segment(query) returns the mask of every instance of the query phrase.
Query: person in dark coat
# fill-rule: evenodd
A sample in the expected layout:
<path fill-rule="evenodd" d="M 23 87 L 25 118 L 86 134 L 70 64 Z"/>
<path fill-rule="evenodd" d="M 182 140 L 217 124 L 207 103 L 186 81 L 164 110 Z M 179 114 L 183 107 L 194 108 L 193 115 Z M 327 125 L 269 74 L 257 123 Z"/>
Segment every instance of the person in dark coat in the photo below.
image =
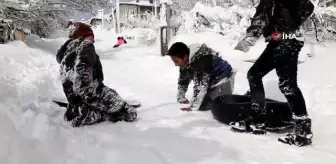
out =
<path fill-rule="evenodd" d="M 251 21 L 251 26 L 247 28 L 245 38 L 238 43 L 235 49 L 247 52 L 255 43 L 262 34 L 268 43 L 266 48 L 248 72 L 247 77 L 250 87 L 250 94 L 253 100 L 251 108 L 252 112 L 252 116 L 245 120 L 230 123 L 232 130 L 236 130 L 242 132 L 264 131 L 265 123 L 265 95 L 262 78 L 272 70 L 275 69 L 279 79 L 279 87 L 282 93 L 284 94 L 293 113 L 295 125 L 294 132 L 286 135 L 287 136 L 277 139 L 284 143 L 300 146 L 310 145 L 312 141 L 311 120 L 308 115 L 304 98 L 297 84 L 298 58 L 300 52 L 304 44 L 300 39 L 295 37 L 296 32 L 312 13 L 314 9 L 314 5 L 308 0 L 261 0 L 256 9 L 256 12 Z"/>
<path fill-rule="evenodd" d="M 175 42 L 169 49 L 167 55 L 171 57 L 176 66 L 180 67 L 178 82 L 178 88 L 177 101 L 181 104 L 188 104 L 180 109 L 188 111 L 195 110 L 203 111 L 210 110 L 212 100 L 222 95 L 232 94 L 234 85 L 234 81 L 235 71 L 227 61 L 222 59 L 218 54 L 219 53 L 210 48 L 205 44 L 192 44 L 189 46 L 181 42 Z M 193 97 L 191 102 L 185 97 L 188 87 L 192 80 L 194 81 L 193 93 Z"/>
<path fill-rule="evenodd" d="M 70 28 L 69 38 L 61 47 L 58 51 L 56 57 L 57 61 L 60 65 L 60 76 L 64 92 L 69 104 L 64 115 L 65 120 L 72 122 L 72 126 L 76 127 L 84 125 L 89 125 L 105 121 L 110 121 L 114 122 L 121 121 L 125 121 L 130 122 L 135 120 L 137 116 L 137 113 L 135 109 L 124 101 L 116 91 L 104 85 L 103 81 L 104 77 L 102 69 L 102 65 L 98 56 L 95 51 L 94 42 L 94 34 L 90 26 L 81 22 L 73 23 Z"/>

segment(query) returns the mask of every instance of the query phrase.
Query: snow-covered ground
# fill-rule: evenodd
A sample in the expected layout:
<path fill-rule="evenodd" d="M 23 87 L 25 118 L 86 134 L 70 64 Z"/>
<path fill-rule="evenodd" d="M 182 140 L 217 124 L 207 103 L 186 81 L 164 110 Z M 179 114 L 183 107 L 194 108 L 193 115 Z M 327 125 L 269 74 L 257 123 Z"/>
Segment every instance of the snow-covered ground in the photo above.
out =
<path fill-rule="evenodd" d="M 121 96 L 127 99 L 136 99 L 141 101 L 143 105 L 139 110 L 139 121 L 132 123 L 104 123 L 92 126 L 77 128 L 73 128 L 63 120 L 64 109 L 58 107 L 50 101 L 54 97 L 62 97 L 63 93 L 58 78 L 58 65 L 55 58 L 56 51 L 66 38 L 45 39 L 41 40 L 34 37 L 29 37 L 26 44 L 16 41 L 0 46 L 0 164 L 112 164 L 130 164 L 134 163 L 149 164 L 214 164 L 222 163 L 229 164 L 314 164 L 318 163 L 331 164 L 336 160 L 336 131 L 334 127 L 336 121 L 336 74 L 331 71 L 336 69 L 335 43 L 320 45 L 312 45 L 306 44 L 299 58 L 305 63 L 299 65 L 299 84 L 307 101 L 308 111 L 313 121 L 314 142 L 312 146 L 300 148 L 279 143 L 276 138 L 282 134 L 269 133 L 264 136 L 234 133 L 230 131 L 228 126 L 219 123 L 213 119 L 210 112 L 181 112 L 176 102 L 176 94 L 178 71 L 169 57 L 160 57 L 158 46 L 146 47 L 131 43 L 124 47 L 113 49 L 115 35 L 108 33 L 96 33 L 96 48 L 101 58 L 105 77 L 105 84 L 117 90 Z M 223 36 L 212 33 L 202 33 L 190 36 L 186 35 L 177 37 L 174 41 L 197 42 L 205 42 L 215 49 L 239 71 L 236 77 L 235 93 L 244 93 L 248 88 L 246 74 L 251 64 L 241 60 L 255 58 L 260 54 L 265 45 L 262 40 L 247 54 L 232 50 L 235 44 Z M 273 71 L 265 79 L 267 96 L 280 100 L 284 99 L 277 87 L 277 77 Z M 311 58 L 307 57 L 307 53 L 315 55 Z"/>

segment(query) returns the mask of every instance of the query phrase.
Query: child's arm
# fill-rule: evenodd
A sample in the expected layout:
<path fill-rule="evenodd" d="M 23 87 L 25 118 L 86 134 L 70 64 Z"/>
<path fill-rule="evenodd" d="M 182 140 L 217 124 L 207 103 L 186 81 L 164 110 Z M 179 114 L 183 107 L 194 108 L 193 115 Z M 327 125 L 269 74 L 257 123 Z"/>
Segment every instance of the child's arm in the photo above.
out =
<path fill-rule="evenodd" d="M 235 48 L 235 50 L 242 50 L 240 51 L 247 52 L 251 48 L 262 34 L 265 27 L 268 19 L 270 19 L 272 13 L 273 1 L 275 0 L 260 0 L 260 2 L 256 8 L 256 11 L 251 21 L 251 25 L 246 29 L 246 36 L 242 39 L 244 40 L 239 41 Z"/>
<path fill-rule="evenodd" d="M 188 101 L 188 100 L 185 96 L 186 93 L 188 89 L 188 87 L 191 81 L 191 76 L 189 71 L 185 68 L 180 68 L 180 72 L 178 80 L 178 86 L 177 101 L 180 103 L 184 103 Z"/>
<path fill-rule="evenodd" d="M 198 70 L 194 76 L 194 87 L 193 98 L 191 104 L 191 108 L 194 110 L 199 110 L 204 98 L 207 93 L 210 86 L 211 73 L 213 70 L 212 63 L 213 65 L 212 55 L 207 55 L 200 58 L 196 61 L 193 63 L 192 67 L 196 70 Z"/>
<path fill-rule="evenodd" d="M 268 20 L 271 18 L 274 0 L 260 0 L 260 2 L 256 8 L 256 11 L 251 21 L 251 25 L 246 30 L 247 37 L 258 38 L 261 36 Z"/>
<path fill-rule="evenodd" d="M 191 106 L 190 107 L 194 110 L 199 110 L 200 107 L 207 93 L 209 88 L 210 80 L 211 75 L 205 72 L 201 73 L 196 74 L 195 78 L 194 82 L 195 81 L 193 96 L 193 98 L 191 102 Z"/>

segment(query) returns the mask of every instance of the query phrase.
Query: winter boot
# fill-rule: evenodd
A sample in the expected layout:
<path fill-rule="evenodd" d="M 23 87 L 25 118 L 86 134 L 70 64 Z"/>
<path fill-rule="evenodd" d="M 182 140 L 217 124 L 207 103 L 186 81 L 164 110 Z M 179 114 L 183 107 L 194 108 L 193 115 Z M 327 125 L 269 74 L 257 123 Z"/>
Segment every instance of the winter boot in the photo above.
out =
<path fill-rule="evenodd" d="M 250 98 L 251 94 L 250 90 L 249 89 L 244 95 L 245 96 L 249 96 Z"/>
<path fill-rule="evenodd" d="M 286 144 L 299 146 L 300 147 L 310 145 L 312 144 L 312 139 L 313 135 L 311 129 L 311 119 L 307 117 L 303 117 L 299 118 L 295 118 L 295 125 L 294 132 L 286 135 L 286 136 L 283 137 L 278 139 L 278 141 L 279 141 Z"/>
<path fill-rule="evenodd" d="M 108 120 L 108 116 L 107 113 L 93 109 L 89 107 L 86 105 L 81 105 L 83 106 L 79 107 L 79 115 L 75 117 L 72 121 L 72 126 L 74 127 L 78 127 L 84 125 L 91 125 L 102 122 Z"/>
<path fill-rule="evenodd" d="M 232 131 L 241 132 L 243 132 L 255 134 L 266 134 L 265 127 L 265 118 L 266 114 L 265 109 L 260 110 L 259 104 L 255 103 L 252 104 L 251 112 L 251 116 L 244 120 L 236 122 L 231 122 L 230 125 Z"/>
<path fill-rule="evenodd" d="M 137 112 L 135 108 L 131 106 L 127 103 L 125 103 L 125 106 L 123 108 L 121 112 L 122 112 L 124 116 L 123 119 L 124 121 L 128 122 L 132 122 L 136 120 L 137 116 Z"/>
<path fill-rule="evenodd" d="M 134 107 L 133 107 L 127 103 L 125 101 L 125 105 L 119 110 L 121 111 L 111 114 L 109 114 L 109 121 L 114 122 L 114 123 L 117 122 L 122 121 L 131 122 L 135 121 L 135 120 L 137 117 L 137 113 Z"/>
<path fill-rule="evenodd" d="M 75 105 L 73 105 L 69 103 L 67 107 L 66 112 L 64 114 L 64 120 L 67 121 L 72 121 L 75 117 L 79 115 L 78 107 L 79 109 L 79 107 Z"/>

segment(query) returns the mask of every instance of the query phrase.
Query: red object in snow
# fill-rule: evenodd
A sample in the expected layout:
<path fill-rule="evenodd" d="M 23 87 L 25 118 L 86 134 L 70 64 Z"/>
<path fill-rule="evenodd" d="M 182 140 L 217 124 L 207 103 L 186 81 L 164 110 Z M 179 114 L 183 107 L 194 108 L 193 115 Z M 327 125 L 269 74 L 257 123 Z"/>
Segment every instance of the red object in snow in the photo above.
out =
<path fill-rule="evenodd" d="M 119 37 L 118 36 L 117 41 L 118 39 L 117 44 L 114 45 L 114 49 L 116 47 L 118 47 L 127 43 L 125 39 L 123 38 L 125 37 Z"/>
<path fill-rule="evenodd" d="M 181 108 L 182 111 L 187 111 L 188 112 L 193 110 L 189 107 L 187 108 Z"/>

